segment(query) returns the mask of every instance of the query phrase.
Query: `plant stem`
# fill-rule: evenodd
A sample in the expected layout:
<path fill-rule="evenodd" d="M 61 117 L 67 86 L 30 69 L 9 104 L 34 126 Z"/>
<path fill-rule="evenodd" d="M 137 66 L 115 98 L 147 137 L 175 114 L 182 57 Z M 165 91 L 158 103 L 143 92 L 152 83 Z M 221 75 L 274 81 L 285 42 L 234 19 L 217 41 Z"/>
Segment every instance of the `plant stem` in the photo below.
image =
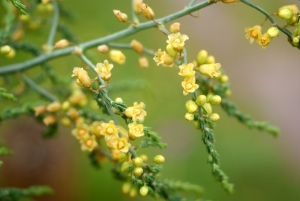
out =
<path fill-rule="evenodd" d="M 47 47 L 52 49 L 54 39 L 56 31 L 57 31 L 59 16 L 59 8 L 58 4 L 56 0 L 53 0 L 52 2 L 54 10 L 54 16 L 53 14 L 52 24 L 49 36 L 48 37 L 47 43 Z"/>
<path fill-rule="evenodd" d="M 134 0 L 131 0 L 132 7 L 131 11 L 132 9 L 132 19 L 134 23 L 138 24 L 139 22 L 139 21 L 135 12 L 134 7 Z"/>
<path fill-rule="evenodd" d="M 108 46 L 116 48 L 131 49 L 132 49 L 132 46 L 129 44 L 113 43 L 109 43 Z M 151 56 L 154 56 L 154 51 L 151 50 L 146 48 L 143 48 L 143 52 Z"/>

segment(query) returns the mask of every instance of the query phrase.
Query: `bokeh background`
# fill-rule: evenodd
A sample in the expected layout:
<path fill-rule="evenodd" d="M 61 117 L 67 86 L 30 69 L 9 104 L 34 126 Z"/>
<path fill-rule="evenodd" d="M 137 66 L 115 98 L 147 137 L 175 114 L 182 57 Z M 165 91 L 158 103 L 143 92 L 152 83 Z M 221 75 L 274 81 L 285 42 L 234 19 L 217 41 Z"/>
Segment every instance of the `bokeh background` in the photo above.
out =
<path fill-rule="evenodd" d="M 210 166 L 206 163 L 207 155 L 206 150 L 201 140 L 201 133 L 193 128 L 192 123 L 184 120 L 185 109 L 184 105 L 189 96 L 182 96 L 181 79 L 176 68 L 157 67 L 149 56 L 150 68 L 140 69 L 138 62 L 139 56 L 130 50 L 124 50 L 126 57 L 126 65 L 115 64 L 111 84 L 128 80 L 143 80 L 145 87 L 136 90 L 120 91 L 110 94 L 111 98 L 121 97 L 130 106 L 134 101 L 145 102 L 148 115 L 144 123 L 159 133 L 168 145 L 166 150 L 149 149 L 147 152 L 151 157 L 158 153 L 164 154 L 166 158 L 162 177 L 199 184 L 205 188 L 204 198 L 216 201 L 283 201 L 300 201 L 300 162 L 299 107 L 300 97 L 299 88 L 300 84 L 299 51 L 288 43 L 286 36 L 282 34 L 271 42 L 265 50 L 256 44 L 250 45 L 244 36 L 244 28 L 261 23 L 264 19 L 263 15 L 241 3 L 227 4 L 218 3 L 200 11 L 200 19 L 188 15 L 176 21 L 181 22 L 181 32 L 189 36 L 186 46 L 189 61 L 193 60 L 199 50 L 205 49 L 215 57 L 230 78 L 232 93 L 230 99 L 244 112 L 259 120 L 266 120 L 280 128 L 281 133 L 278 138 L 256 130 L 250 130 L 233 118 L 229 118 L 220 108 L 213 108 L 222 115 L 215 131 L 217 149 L 221 158 L 221 167 L 230 177 L 230 181 L 234 183 L 236 192 L 232 195 L 226 195 L 220 184 L 212 178 Z M 149 197 L 143 198 L 139 196 L 132 198 L 121 193 L 121 182 L 114 180 L 110 171 L 111 165 L 108 161 L 102 163 L 102 168 L 98 170 L 91 167 L 86 153 L 81 152 L 77 140 L 70 134 L 70 130 L 62 127 L 55 139 L 43 140 L 40 133 L 44 128 L 29 117 L 22 117 L 2 123 L 0 128 L 1 142 L 15 151 L 13 156 L 3 157 L 4 165 L 0 170 L 0 187 L 8 186 L 25 187 L 39 184 L 52 186 L 56 193 L 52 196 L 45 196 L 40 200 L 83 200 L 90 201 L 99 200 L 103 201 L 118 200 L 153 200 Z M 69 26 L 81 42 L 104 36 L 126 28 L 128 24 L 119 23 L 112 14 L 112 9 L 118 9 L 130 15 L 130 0 L 77 1 L 65 0 L 60 2 L 74 14 L 74 21 L 65 20 L 65 24 Z M 129 43 L 133 39 L 139 40 L 145 47 L 155 50 L 166 47 L 166 36 L 155 28 L 151 28 L 115 42 Z M 146 1 L 154 9 L 157 19 L 184 8 L 190 1 L 150 1 Z M 81 65 L 81 61 L 75 56 L 69 56 L 50 61 L 61 78 L 71 80 L 70 76 L 73 67 Z M 300 4 L 298 0 L 251 0 L 272 14 L 281 6 L 288 4 Z M 41 47 L 46 41 L 49 28 L 46 26 L 37 32 L 27 31 L 23 40 L 32 40 Z M 31 57 L 27 54 L 21 53 L 13 60 L 7 60 L 3 57 L 0 58 L 0 67 L 9 63 L 20 62 Z M 88 52 L 95 62 L 101 62 L 108 57 L 98 52 L 94 48 Z M 37 100 L 42 98 L 28 90 L 27 100 Z M 32 76 L 39 72 L 38 70 L 27 70 L 25 74 Z M 2 109 L 11 103 L 2 101 L 0 105 Z M 268 21 L 263 28 L 264 32 L 271 25 Z M 21 80 L 15 86 L 16 90 L 22 85 Z M 3 8 L 0 4 L 0 16 L 3 16 Z M 284 21 L 274 17 L 283 26 Z M 60 39 L 61 35 L 57 34 L 56 40 Z M 141 21 L 146 21 L 144 17 L 140 16 Z M 44 84 L 49 89 L 50 85 Z"/>

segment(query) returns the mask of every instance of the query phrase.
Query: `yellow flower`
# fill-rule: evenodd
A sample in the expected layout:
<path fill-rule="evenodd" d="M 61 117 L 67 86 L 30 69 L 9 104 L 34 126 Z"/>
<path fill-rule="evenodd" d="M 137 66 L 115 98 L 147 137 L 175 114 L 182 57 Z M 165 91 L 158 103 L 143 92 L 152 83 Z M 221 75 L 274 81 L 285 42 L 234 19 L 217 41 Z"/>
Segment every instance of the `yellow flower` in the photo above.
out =
<path fill-rule="evenodd" d="M 89 131 L 89 128 L 87 124 L 81 124 L 77 126 L 76 127 L 76 128 L 72 130 L 72 135 L 73 135 L 78 139 L 80 139 L 87 135 L 88 135 Z"/>
<path fill-rule="evenodd" d="M 169 55 L 164 51 L 160 51 L 162 50 L 160 48 L 157 53 L 156 51 L 154 58 L 153 58 L 156 63 L 157 63 L 157 67 L 159 64 L 172 65 L 174 62 L 174 58 Z"/>
<path fill-rule="evenodd" d="M 121 12 L 120 10 L 113 10 L 114 15 L 115 15 L 120 22 L 126 22 L 128 18 L 126 14 Z"/>
<path fill-rule="evenodd" d="M 119 137 L 115 138 L 115 139 L 113 148 L 120 151 L 124 153 L 126 153 L 129 151 L 129 147 L 132 145 L 129 143 L 128 144 L 127 138 L 124 137 L 120 138 Z"/>
<path fill-rule="evenodd" d="M 179 31 L 180 29 L 180 23 L 178 22 L 173 23 L 170 27 L 170 29 L 169 29 L 171 33 L 175 33 Z"/>
<path fill-rule="evenodd" d="M 74 66 L 72 77 L 76 76 L 78 80 L 84 87 L 89 88 L 91 87 L 91 84 L 92 82 L 88 74 L 83 68 L 75 67 Z"/>
<path fill-rule="evenodd" d="M 216 63 L 212 64 L 204 64 L 199 67 L 200 74 L 201 72 L 202 74 L 210 76 L 212 79 L 214 75 L 216 77 L 217 77 L 221 74 L 219 70 L 218 70 L 221 66 L 221 64 L 219 63 Z"/>
<path fill-rule="evenodd" d="M 131 140 L 135 140 L 135 139 L 140 137 L 143 136 L 144 136 L 144 131 L 143 133 L 144 126 L 142 124 L 138 124 L 135 122 L 128 124 L 129 130 L 129 137 Z"/>
<path fill-rule="evenodd" d="M 132 40 L 130 44 L 132 46 L 133 50 L 140 54 L 142 54 L 144 51 L 143 45 L 138 41 L 136 40 Z"/>
<path fill-rule="evenodd" d="M 102 124 L 105 122 L 98 121 L 94 121 L 89 127 L 89 129 L 90 133 L 96 136 L 96 137 L 100 137 L 100 135 L 101 137 L 100 132 L 103 128 Z"/>
<path fill-rule="evenodd" d="M 145 57 L 140 57 L 139 60 L 139 64 L 141 68 L 148 68 L 149 67 L 149 63 L 147 58 Z"/>
<path fill-rule="evenodd" d="M 141 10 L 146 18 L 150 20 L 153 20 L 154 19 L 154 15 L 155 15 L 153 10 L 146 4 L 145 3 L 141 3 L 141 7 L 140 5 Z"/>
<path fill-rule="evenodd" d="M 80 90 L 75 90 L 68 99 L 68 100 L 72 106 L 73 105 L 74 105 L 82 107 L 86 105 L 87 103 L 87 98 L 85 94 Z"/>
<path fill-rule="evenodd" d="M 166 41 L 167 43 L 172 45 L 174 49 L 180 52 L 181 52 L 184 46 L 186 40 L 189 39 L 187 35 L 182 34 L 182 35 L 178 32 L 176 33 L 175 33 L 168 35 L 168 40 Z"/>
<path fill-rule="evenodd" d="M 184 77 L 185 78 L 194 77 L 195 73 L 194 68 L 193 70 L 194 66 L 193 63 L 188 63 L 190 64 L 183 64 L 179 66 L 180 71 L 179 74 L 180 75 Z"/>
<path fill-rule="evenodd" d="M 105 59 L 104 63 L 97 63 L 96 68 L 97 69 L 95 69 L 100 76 L 103 80 L 108 81 L 111 77 L 111 69 L 113 68 L 113 64 L 108 64 L 110 63 L 106 60 Z"/>
<path fill-rule="evenodd" d="M 90 151 L 90 152 L 96 148 L 98 144 L 97 143 L 95 139 L 95 136 L 94 135 L 90 136 L 91 135 L 87 135 L 83 136 L 80 140 L 81 146 L 82 151 L 86 151 L 84 150 Z"/>
<path fill-rule="evenodd" d="M 126 112 L 124 112 L 127 117 L 131 117 L 133 121 L 139 120 L 139 121 L 143 122 L 145 117 L 147 114 L 148 113 L 144 110 L 145 108 L 145 104 L 142 102 L 139 103 L 139 104 L 136 102 L 134 102 L 134 106 L 133 107 L 129 107 L 124 111 Z"/>
<path fill-rule="evenodd" d="M 101 124 L 103 128 L 102 129 L 100 132 L 100 135 L 104 135 L 106 140 L 110 140 L 110 139 L 118 136 L 119 128 L 117 128 L 112 120 L 111 120 L 107 123 L 103 123 Z"/>
<path fill-rule="evenodd" d="M 254 40 L 258 39 L 259 36 L 263 34 L 261 33 L 262 27 L 259 25 L 255 25 L 254 27 L 250 28 L 249 27 L 244 29 L 247 34 L 245 35 L 246 39 L 249 39 L 250 37 L 250 44 L 252 44 Z"/>
<path fill-rule="evenodd" d="M 134 4 L 133 8 L 134 6 L 134 11 L 138 14 L 140 14 L 142 12 L 141 7 L 141 3 L 142 5 L 143 0 L 134 0 Z"/>
<path fill-rule="evenodd" d="M 260 47 L 261 45 L 264 50 L 270 42 L 271 41 L 271 37 L 267 34 L 269 33 L 266 33 L 262 35 L 257 39 L 258 45 L 259 43 Z"/>
<path fill-rule="evenodd" d="M 124 64 L 126 59 L 125 55 L 120 51 L 118 50 L 110 50 L 109 55 L 110 59 L 114 61 L 115 62 L 119 63 L 120 64 Z"/>
<path fill-rule="evenodd" d="M 181 84 L 183 88 L 183 94 L 186 95 L 189 93 L 193 93 L 195 90 L 199 88 L 199 85 L 195 83 L 195 77 L 191 77 L 189 78 L 185 78 L 183 82 Z"/>

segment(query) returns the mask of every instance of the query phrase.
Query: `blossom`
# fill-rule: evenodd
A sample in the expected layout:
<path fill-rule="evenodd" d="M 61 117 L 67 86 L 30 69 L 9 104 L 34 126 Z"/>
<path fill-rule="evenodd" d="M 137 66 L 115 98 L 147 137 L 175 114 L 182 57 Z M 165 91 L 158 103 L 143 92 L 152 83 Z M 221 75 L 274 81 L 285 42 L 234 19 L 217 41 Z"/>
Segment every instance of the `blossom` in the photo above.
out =
<path fill-rule="evenodd" d="M 100 132 L 103 128 L 102 124 L 105 122 L 98 121 L 94 121 L 89 127 L 89 129 L 90 133 L 96 136 L 96 137 L 100 137 L 100 135 L 101 137 Z"/>
<path fill-rule="evenodd" d="M 214 77 L 212 76 L 218 77 L 220 75 L 220 71 L 218 70 L 221 66 L 221 64 L 219 63 L 216 63 L 212 64 L 204 64 L 199 67 L 200 74 L 201 72 L 202 74 L 210 76 L 212 78 Z"/>
<path fill-rule="evenodd" d="M 264 50 L 270 42 L 271 41 L 271 37 L 267 34 L 269 33 L 266 33 L 262 35 L 257 39 L 258 45 L 259 43 L 260 47 L 261 45 Z"/>
<path fill-rule="evenodd" d="M 162 50 L 160 48 L 157 53 L 156 51 L 154 58 L 153 58 L 156 63 L 157 63 L 157 67 L 160 64 L 170 65 L 174 63 L 174 58 L 172 57 L 164 51 L 160 51 Z"/>
<path fill-rule="evenodd" d="M 120 22 L 126 22 L 128 18 L 126 14 L 121 12 L 120 10 L 113 10 L 114 15 L 115 15 Z"/>
<path fill-rule="evenodd" d="M 126 153 L 129 151 L 129 147 L 132 145 L 129 143 L 128 144 L 127 138 L 123 137 L 119 138 L 118 136 L 117 138 L 115 138 L 114 142 L 113 149 L 118 150 L 124 153 Z"/>
<path fill-rule="evenodd" d="M 194 68 L 194 64 L 192 63 L 188 63 L 190 64 L 183 64 L 179 66 L 180 71 L 179 74 L 180 75 L 184 77 L 185 78 L 194 77 L 195 73 L 194 69 L 192 68 Z"/>
<path fill-rule="evenodd" d="M 110 50 L 109 55 L 110 59 L 114 61 L 115 62 L 119 63 L 120 64 L 124 64 L 126 59 L 125 55 L 120 51 L 118 50 Z"/>
<path fill-rule="evenodd" d="M 133 50 L 140 54 L 142 54 L 144 51 L 143 45 L 138 41 L 136 40 L 132 40 L 130 44 L 132 46 Z"/>
<path fill-rule="evenodd" d="M 84 86 L 84 87 L 89 88 L 91 87 L 91 84 L 92 82 L 87 72 L 87 70 L 86 72 L 83 68 L 75 67 L 74 67 L 73 72 L 74 73 L 70 76 L 75 77 L 73 76 L 77 77 L 77 82 L 78 82 Z"/>
<path fill-rule="evenodd" d="M 95 136 L 94 135 L 90 136 L 92 135 L 87 135 L 83 136 L 80 140 L 81 146 L 82 151 L 83 151 L 87 150 L 91 152 L 93 150 L 97 147 L 98 144 L 97 143 L 95 139 Z"/>
<path fill-rule="evenodd" d="M 108 64 L 110 63 L 106 60 L 105 59 L 104 63 L 97 63 L 96 67 L 95 69 L 100 76 L 103 80 L 108 81 L 111 77 L 111 69 L 113 68 L 113 64 Z"/>
<path fill-rule="evenodd" d="M 147 19 L 152 20 L 154 19 L 154 15 L 155 15 L 153 10 L 146 4 L 145 3 L 141 3 L 140 7 L 142 12 Z"/>
<path fill-rule="evenodd" d="M 250 39 L 250 44 L 252 44 L 254 40 L 258 39 L 259 36 L 263 34 L 261 32 L 262 28 L 261 25 L 255 25 L 254 27 L 250 28 L 248 27 L 244 29 L 245 31 L 246 32 L 247 32 L 245 36 L 247 38 L 245 39 Z"/>
<path fill-rule="evenodd" d="M 139 137 L 144 136 L 144 130 L 143 132 L 144 126 L 142 124 L 138 124 L 135 122 L 128 124 L 129 130 L 129 137 L 132 141 L 133 140 Z"/>
<path fill-rule="evenodd" d="M 143 109 L 145 108 L 145 104 L 142 102 L 139 103 L 139 104 L 136 102 L 134 102 L 134 106 L 133 107 L 129 107 L 124 111 L 126 112 L 124 112 L 127 117 L 131 117 L 133 121 L 139 120 L 139 121 L 143 122 L 145 117 L 147 114 L 147 112 Z"/>
<path fill-rule="evenodd" d="M 88 135 L 89 131 L 89 126 L 86 124 L 82 124 L 78 125 L 75 129 L 72 130 L 72 135 L 73 135 L 78 139 L 80 139 L 85 136 Z"/>
<path fill-rule="evenodd" d="M 183 82 L 181 84 L 183 88 L 183 94 L 186 95 L 189 93 L 193 93 L 195 90 L 199 88 L 199 85 L 195 83 L 195 77 L 191 77 L 189 78 L 185 78 Z"/>
<path fill-rule="evenodd" d="M 106 140 L 110 140 L 110 139 L 118 136 L 119 128 L 117 128 L 112 120 L 111 120 L 107 123 L 103 123 L 101 124 L 103 128 L 101 129 L 100 134 L 100 135 L 104 135 Z"/>
<path fill-rule="evenodd" d="M 178 31 L 177 33 L 173 33 L 169 35 L 168 36 L 168 40 L 166 41 L 167 43 L 172 45 L 174 49 L 180 52 L 181 52 L 184 46 L 186 40 L 190 38 L 186 35 L 182 34 L 182 36 Z"/>

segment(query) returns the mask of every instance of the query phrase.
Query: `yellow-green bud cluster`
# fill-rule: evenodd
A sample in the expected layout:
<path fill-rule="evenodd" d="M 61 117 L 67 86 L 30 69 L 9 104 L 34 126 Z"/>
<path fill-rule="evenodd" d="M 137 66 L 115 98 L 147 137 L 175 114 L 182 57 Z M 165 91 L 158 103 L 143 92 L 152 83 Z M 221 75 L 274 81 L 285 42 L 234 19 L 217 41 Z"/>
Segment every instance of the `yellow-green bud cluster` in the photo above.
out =
<path fill-rule="evenodd" d="M 214 56 L 210 55 L 207 54 L 209 53 L 205 50 L 200 50 L 202 51 L 199 51 L 196 57 L 196 70 L 198 70 L 201 74 L 206 75 L 212 78 L 215 77 L 219 77 L 220 73 L 219 69 L 221 66 L 221 64 L 219 63 L 215 63 L 215 59 Z"/>
<path fill-rule="evenodd" d="M 286 20 L 287 24 L 291 26 L 299 26 L 300 24 L 300 18 L 299 11 L 298 7 L 294 4 L 292 5 L 286 5 L 279 8 L 277 13 L 279 17 L 285 20 Z"/>

